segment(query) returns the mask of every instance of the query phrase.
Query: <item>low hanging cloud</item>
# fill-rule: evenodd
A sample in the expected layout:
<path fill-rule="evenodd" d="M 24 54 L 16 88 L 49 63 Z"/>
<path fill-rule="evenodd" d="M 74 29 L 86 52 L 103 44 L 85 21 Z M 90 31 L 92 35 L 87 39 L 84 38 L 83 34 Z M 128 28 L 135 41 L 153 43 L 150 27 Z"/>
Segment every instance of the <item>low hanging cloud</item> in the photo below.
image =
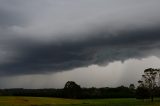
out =
<path fill-rule="evenodd" d="M 11 3 L 7 0 L 2 0 L 0 3 L 0 13 L 2 17 L 0 20 L 0 57 L 1 57 L 0 64 L 0 75 L 2 76 L 28 74 L 38 74 L 64 71 L 80 67 L 85 67 L 94 64 L 103 65 L 115 61 L 123 61 L 132 58 L 140 59 L 152 55 L 159 56 L 158 54 L 160 47 L 160 23 L 159 4 L 160 2 L 155 0 L 151 1 L 147 0 L 143 0 L 140 2 L 134 1 L 120 0 L 116 2 L 109 0 L 94 1 L 88 0 L 86 2 L 82 1 L 72 1 L 74 0 L 66 1 L 62 0 L 58 1 L 57 0 L 53 1 L 49 0 L 44 1 L 42 0 L 29 1 L 21 0 L 16 0 Z"/>
<path fill-rule="evenodd" d="M 119 60 L 123 61 L 130 58 L 141 58 L 152 55 L 154 54 L 154 50 L 158 50 L 160 48 L 160 44 L 159 43 L 160 39 L 159 34 L 160 34 L 159 29 L 155 29 L 155 30 L 152 29 L 148 30 L 150 29 L 143 31 L 134 31 L 123 33 L 122 34 L 122 35 L 106 37 L 106 38 L 100 35 L 90 39 L 84 41 L 74 42 L 65 42 L 58 45 L 58 44 L 51 43 L 47 44 L 31 43 L 29 44 L 25 41 L 22 43 L 15 45 L 15 49 L 12 50 L 19 53 L 15 56 L 11 57 L 9 62 L 3 63 L 2 62 L 0 68 L 2 74 L 0 75 L 7 74 L 5 75 L 22 74 L 34 74 L 50 72 L 54 72 L 67 70 L 79 67 L 82 67 L 87 66 L 93 64 L 100 64 L 98 65 L 105 64 L 115 61 L 119 61 Z M 153 52 L 149 51 L 153 50 Z M 24 44 L 26 45 L 21 45 Z"/>

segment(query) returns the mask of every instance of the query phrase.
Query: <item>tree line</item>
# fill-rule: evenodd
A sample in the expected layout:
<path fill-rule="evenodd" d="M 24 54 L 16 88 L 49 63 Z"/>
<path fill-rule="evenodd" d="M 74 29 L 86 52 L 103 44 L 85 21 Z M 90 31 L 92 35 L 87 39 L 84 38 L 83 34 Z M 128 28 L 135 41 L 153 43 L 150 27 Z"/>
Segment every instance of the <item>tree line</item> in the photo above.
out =
<path fill-rule="evenodd" d="M 43 97 L 51 97 L 66 98 L 83 99 L 88 99 L 105 98 L 134 98 L 135 96 L 135 89 L 131 89 L 127 87 L 123 86 L 118 87 L 114 88 L 105 87 L 103 88 L 94 88 L 96 87 L 88 88 L 82 88 L 75 83 L 75 85 L 70 85 L 72 86 L 65 87 L 62 89 L 25 89 L 21 88 L 11 89 L 1 89 L 0 91 L 0 95 L 3 96 L 26 96 Z M 73 81 L 68 81 L 71 82 Z"/>
<path fill-rule="evenodd" d="M 81 86 L 77 84 L 73 81 L 67 81 L 63 89 L 25 89 L 21 88 L 13 89 L 0 89 L 0 95 L 3 96 L 27 96 L 46 97 L 54 97 L 67 98 L 82 99 L 86 99 L 105 98 L 128 98 L 147 99 L 151 99 L 153 102 L 153 98 L 156 97 L 160 97 L 160 70 L 158 69 L 149 68 L 145 70 L 144 69 L 144 73 L 142 76 L 141 80 L 138 81 L 139 84 L 137 88 L 135 88 L 134 84 L 130 84 L 130 86 L 129 87 L 121 86 L 114 88 L 107 87 L 99 88 L 91 87 L 93 88 L 81 88 Z"/>

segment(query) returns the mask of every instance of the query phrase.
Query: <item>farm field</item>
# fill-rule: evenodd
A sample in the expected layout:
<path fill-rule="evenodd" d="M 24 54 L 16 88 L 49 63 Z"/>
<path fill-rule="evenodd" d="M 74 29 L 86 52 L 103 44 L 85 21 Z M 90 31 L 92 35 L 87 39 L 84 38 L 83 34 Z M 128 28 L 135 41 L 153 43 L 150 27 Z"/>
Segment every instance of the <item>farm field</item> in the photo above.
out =
<path fill-rule="evenodd" d="M 152 104 L 149 99 L 144 101 L 142 100 L 130 99 L 83 99 L 85 100 L 77 99 L 71 99 L 55 98 L 39 97 L 21 97 L 5 96 L 7 97 L 4 96 L 0 97 L 0 106 L 160 106 L 160 99 L 156 99 Z"/>

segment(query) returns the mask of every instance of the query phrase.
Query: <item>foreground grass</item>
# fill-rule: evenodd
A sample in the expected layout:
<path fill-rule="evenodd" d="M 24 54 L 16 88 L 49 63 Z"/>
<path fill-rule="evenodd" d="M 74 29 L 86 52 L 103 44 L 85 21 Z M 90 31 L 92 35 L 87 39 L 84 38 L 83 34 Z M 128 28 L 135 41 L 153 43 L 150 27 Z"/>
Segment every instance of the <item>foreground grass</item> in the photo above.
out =
<path fill-rule="evenodd" d="M 151 100 L 141 101 L 143 100 L 129 99 L 89 99 L 83 100 L 69 99 L 55 98 L 51 98 L 35 97 L 13 97 L 9 96 L 11 97 L 0 97 L 0 106 L 160 106 L 160 99 L 156 99 L 152 104 L 150 101 Z"/>

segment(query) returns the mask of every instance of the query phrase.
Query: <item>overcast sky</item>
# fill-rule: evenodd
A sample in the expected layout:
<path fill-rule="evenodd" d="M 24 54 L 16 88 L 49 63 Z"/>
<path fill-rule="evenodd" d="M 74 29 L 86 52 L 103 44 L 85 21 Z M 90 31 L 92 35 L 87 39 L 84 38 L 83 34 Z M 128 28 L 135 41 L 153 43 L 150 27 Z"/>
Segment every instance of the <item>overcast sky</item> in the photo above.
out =
<path fill-rule="evenodd" d="M 48 88 L 53 87 L 61 89 L 68 80 L 72 80 L 84 87 L 103 87 L 107 86 L 112 87 L 123 85 L 127 86 L 131 83 L 136 84 L 139 79 L 144 69 L 152 67 L 155 68 L 159 68 L 160 64 L 160 0 L 0 0 L 0 88 L 16 88 L 20 87 L 27 88 Z"/>

